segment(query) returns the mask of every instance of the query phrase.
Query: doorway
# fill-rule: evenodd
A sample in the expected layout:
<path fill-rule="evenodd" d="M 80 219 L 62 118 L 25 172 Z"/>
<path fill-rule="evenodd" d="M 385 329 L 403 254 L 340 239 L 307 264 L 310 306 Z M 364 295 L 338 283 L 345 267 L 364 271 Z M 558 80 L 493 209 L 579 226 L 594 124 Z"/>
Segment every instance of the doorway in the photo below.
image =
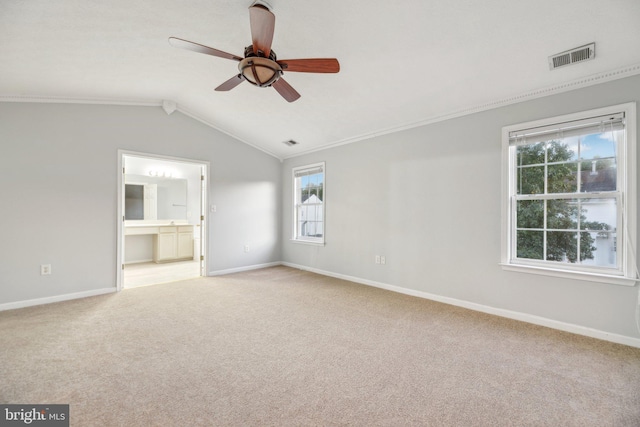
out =
<path fill-rule="evenodd" d="M 119 154 L 117 288 L 119 290 L 141 286 L 178 281 L 206 275 L 206 256 L 207 246 L 205 217 L 209 162 L 119 150 Z"/>

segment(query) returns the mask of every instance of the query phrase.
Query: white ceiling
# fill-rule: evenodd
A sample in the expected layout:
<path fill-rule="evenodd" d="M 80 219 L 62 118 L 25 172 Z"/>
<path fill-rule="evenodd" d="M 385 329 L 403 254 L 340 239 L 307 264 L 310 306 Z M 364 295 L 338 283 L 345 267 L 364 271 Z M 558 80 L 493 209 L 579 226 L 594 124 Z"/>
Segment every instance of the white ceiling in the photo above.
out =
<path fill-rule="evenodd" d="M 292 1 L 268 0 L 276 17 L 273 47 L 279 58 L 337 57 L 342 67 L 339 74 L 285 73 L 284 77 L 303 97 L 289 104 L 271 88 L 262 89 L 244 83 L 229 92 L 214 92 L 214 88 L 237 73 L 237 62 L 170 47 L 167 38 L 173 35 L 242 56 L 244 47 L 251 44 L 248 9 L 252 0 L 135 0 L 88 1 L 84 0 L 1 0 L 0 5 L 0 101 L 52 99 L 159 105 L 164 99 L 176 102 L 179 109 L 238 139 L 282 159 L 326 147 L 542 95 L 640 73 L 640 0 L 408 0 L 393 2 L 354 0 Z M 552 71 L 548 70 L 547 56 L 590 43 L 596 42 L 596 59 Z M 289 148 L 281 142 L 292 138 L 300 144 Z"/>

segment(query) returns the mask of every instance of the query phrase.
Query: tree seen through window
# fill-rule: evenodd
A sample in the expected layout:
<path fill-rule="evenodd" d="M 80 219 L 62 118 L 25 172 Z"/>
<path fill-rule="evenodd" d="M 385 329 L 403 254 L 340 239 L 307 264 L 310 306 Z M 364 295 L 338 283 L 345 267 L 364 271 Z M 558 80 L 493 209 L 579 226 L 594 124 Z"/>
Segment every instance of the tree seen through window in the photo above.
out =
<path fill-rule="evenodd" d="M 588 263 L 593 260 L 599 247 L 615 247 L 615 199 L 604 196 L 599 198 L 581 197 L 577 195 L 588 193 L 616 192 L 616 143 L 606 134 L 595 134 L 520 145 L 516 149 L 516 254 L 518 258 L 574 263 Z M 612 255 L 598 260 L 598 264 L 616 264 L 614 251 Z M 605 240 L 611 243 L 607 246 Z"/>

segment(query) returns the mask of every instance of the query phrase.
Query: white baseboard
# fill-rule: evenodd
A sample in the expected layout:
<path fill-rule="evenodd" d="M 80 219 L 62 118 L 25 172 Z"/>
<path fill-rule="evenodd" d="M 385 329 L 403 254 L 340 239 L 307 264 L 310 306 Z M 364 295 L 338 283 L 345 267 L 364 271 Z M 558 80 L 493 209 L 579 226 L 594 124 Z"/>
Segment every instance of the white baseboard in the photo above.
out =
<path fill-rule="evenodd" d="M 87 297 L 117 292 L 116 286 L 112 288 L 106 288 L 76 293 L 59 295 L 48 297 L 34 299 L 0 304 L 0 311 L 22 308 L 33 306 L 46 304 Z M 252 270 L 282 265 L 282 262 L 273 262 L 271 263 L 267 263 L 248 266 L 231 269 L 214 271 L 209 272 L 208 276 L 216 276 Z"/>
<path fill-rule="evenodd" d="M 421 291 L 409 289 L 361 278 L 332 272 L 287 262 L 273 262 L 230 269 L 213 271 L 208 273 L 209 276 L 217 276 L 282 265 L 323 275 L 400 293 L 473 310 L 542 326 L 625 345 L 640 348 L 640 339 L 621 335 L 533 315 L 497 308 L 462 300 L 437 295 Z M 105 294 L 117 292 L 114 287 L 75 293 L 0 304 L 0 311 L 15 309 Z"/>
<path fill-rule="evenodd" d="M 94 296 L 117 292 L 115 287 L 111 288 L 105 288 L 75 293 L 59 295 L 48 297 L 19 301 L 8 303 L 0 304 L 0 311 L 22 308 L 33 306 L 46 304 L 70 300 Z"/>
<path fill-rule="evenodd" d="M 408 295 L 427 299 L 473 310 L 542 326 L 548 327 L 554 329 L 625 345 L 633 347 L 640 348 L 640 339 L 607 332 L 578 325 L 571 324 L 538 316 L 483 305 L 453 298 L 441 296 L 425 292 L 400 287 L 383 283 L 327 271 L 290 263 L 284 262 L 280 264 L 282 265 L 353 282 L 383 289 Z"/>
<path fill-rule="evenodd" d="M 208 272 L 208 276 L 217 276 L 235 273 L 265 268 L 283 265 L 282 261 L 269 263 L 259 264 L 241 267 L 229 269 L 212 271 Z"/>

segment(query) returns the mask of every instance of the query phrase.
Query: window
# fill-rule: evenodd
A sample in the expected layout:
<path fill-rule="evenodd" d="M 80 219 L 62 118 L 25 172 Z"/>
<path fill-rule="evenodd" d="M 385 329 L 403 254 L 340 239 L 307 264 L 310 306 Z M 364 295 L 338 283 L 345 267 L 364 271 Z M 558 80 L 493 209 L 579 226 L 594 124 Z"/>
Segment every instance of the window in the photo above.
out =
<path fill-rule="evenodd" d="M 325 172 L 325 167 L 324 163 L 310 165 L 293 169 L 294 201 L 294 240 L 302 242 L 324 244 L 324 228 Z"/>
<path fill-rule="evenodd" d="M 503 128 L 503 236 L 502 265 L 508 269 L 623 284 L 634 285 L 636 267 L 634 258 L 636 229 L 636 206 L 635 103 L 617 106 L 507 127 Z"/>

